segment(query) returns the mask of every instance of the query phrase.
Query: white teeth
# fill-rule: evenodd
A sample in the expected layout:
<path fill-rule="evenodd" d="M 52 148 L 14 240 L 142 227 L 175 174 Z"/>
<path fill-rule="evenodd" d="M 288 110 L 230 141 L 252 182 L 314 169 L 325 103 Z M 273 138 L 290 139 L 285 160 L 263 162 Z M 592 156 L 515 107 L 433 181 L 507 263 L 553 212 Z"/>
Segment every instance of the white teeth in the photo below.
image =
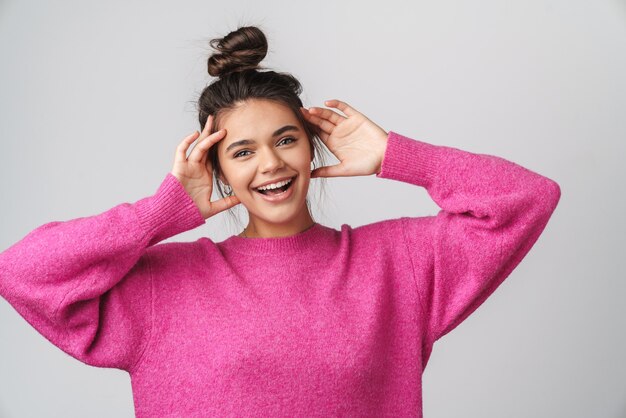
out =
<path fill-rule="evenodd" d="M 262 190 L 275 189 L 283 186 L 289 184 L 292 180 L 293 179 L 290 179 L 286 180 L 271 184 L 263 186 L 257 188 L 258 190 Z"/>

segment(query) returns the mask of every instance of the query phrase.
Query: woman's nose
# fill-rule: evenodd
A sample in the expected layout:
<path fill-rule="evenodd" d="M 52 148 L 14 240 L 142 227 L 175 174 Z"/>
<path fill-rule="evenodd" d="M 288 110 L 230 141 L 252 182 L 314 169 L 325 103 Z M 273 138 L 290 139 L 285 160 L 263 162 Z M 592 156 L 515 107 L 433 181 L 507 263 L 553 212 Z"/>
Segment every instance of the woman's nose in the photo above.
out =
<path fill-rule="evenodd" d="M 272 172 L 284 166 L 284 161 L 280 157 L 272 148 L 268 150 L 264 150 L 261 154 L 260 161 L 260 166 L 259 168 L 261 172 Z"/>

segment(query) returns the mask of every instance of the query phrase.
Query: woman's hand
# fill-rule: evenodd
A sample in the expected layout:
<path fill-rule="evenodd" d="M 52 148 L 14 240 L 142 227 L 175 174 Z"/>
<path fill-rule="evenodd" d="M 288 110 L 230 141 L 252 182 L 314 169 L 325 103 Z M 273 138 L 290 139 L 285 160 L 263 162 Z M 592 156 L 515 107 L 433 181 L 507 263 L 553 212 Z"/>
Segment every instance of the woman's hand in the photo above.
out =
<path fill-rule="evenodd" d="M 198 130 L 185 138 L 177 147 L 173 168 L 171 172 L 181 183 L 198 207 L 205 219 L 239 204 L 240 200 L 235 196 L 230 196 L 211 202 L 213 182 L 212 165 L 207 159 L 209 148 L 225 137 L 226 130 L 222 129 L 209 135 L 211 124 L 213 118 L 210 114 L 196 145 L 187 158 L 186 153 L 189 147 L 198 137 Z"/>
<path fill-rule="evenodd" d="M 387 132 L 344 102 L 337 100 L 329 100 L 324 103 L 330 107 L 336 107 L 348 116 L 346 117 L 329 109 L 314 107 L 308 109 L 300 108 L 306 120 L 314 125 L 320 137 L 329 150 L 340 160 L 340 164 L 317 168 L 311 172 L 311 177 L 326 177 L 359 176 L 375 174 L 379 174 L 387 143 Z"/>

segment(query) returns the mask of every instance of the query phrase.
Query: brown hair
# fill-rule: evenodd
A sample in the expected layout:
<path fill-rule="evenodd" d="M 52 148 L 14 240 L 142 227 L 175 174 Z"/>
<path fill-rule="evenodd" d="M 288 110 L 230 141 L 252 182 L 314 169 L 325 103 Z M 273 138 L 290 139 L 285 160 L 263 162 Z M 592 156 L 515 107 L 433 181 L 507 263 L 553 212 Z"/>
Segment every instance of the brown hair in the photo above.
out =
<path fill-rule="evenodd" d="M 201 131 L 211 113 L 214 117 L 210 132 L 217 131 L 221 118 L 248 99 L 261 99 L 274 101 L 290 108 L 302 125 L 309 140 L 315 167 L 325 166 L 323 143 L 318 135 L 318 128 L 304 119 L 299 108 L 304 105 L 299 97 L 302 91 L 301 83 L 290 73 L 279 73 L 271 70 L 265 71 L 259 64 L 267 54 L 268 42 L 263 32 L 256 26 L 243 26 L 223 37 L 210 40 L 210 46 L 219 52 L 211 54 L 208 60 L 208 74 L 218 78 L 203 90 L 197 102 L 198 117 Z M 222 198 L 226 195 L 219 179 L 222 173 L 216 147 L 210 147 L 207 158 L 212 163 L 215 187 Z M 311 213 L 308 197 L 305 204 Z M 319 178 L 324 186 L 323 178 Z"/>

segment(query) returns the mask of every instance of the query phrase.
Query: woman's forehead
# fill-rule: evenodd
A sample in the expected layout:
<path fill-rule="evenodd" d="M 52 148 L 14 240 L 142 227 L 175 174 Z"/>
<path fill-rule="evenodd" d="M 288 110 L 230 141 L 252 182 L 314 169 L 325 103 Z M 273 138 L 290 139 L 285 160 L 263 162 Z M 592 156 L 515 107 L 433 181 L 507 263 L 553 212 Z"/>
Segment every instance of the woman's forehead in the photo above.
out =
<path fill-rule="evenodd" d="M 262 137 L 271 137 L 279 129 L 287 125 L 294 125 L 301 130 L 300 122 L 295 116 L 290 108 L 285 105 L 265 100 L 253 100 L 241 105 L 229 112 L 222 120 L 221 127 L 227 129 L 227 138 L 233 135 L 252 139 L 257 136 Z"/>

